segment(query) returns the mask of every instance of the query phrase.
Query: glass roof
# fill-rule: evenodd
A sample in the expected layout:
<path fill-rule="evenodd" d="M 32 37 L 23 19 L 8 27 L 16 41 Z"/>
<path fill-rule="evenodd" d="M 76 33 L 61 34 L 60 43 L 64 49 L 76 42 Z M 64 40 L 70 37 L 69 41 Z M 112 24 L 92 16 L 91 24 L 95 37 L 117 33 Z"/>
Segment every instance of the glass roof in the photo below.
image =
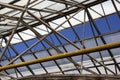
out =
<path fill-rule="evenodd" d="M 109 43 L 116 42 L 120 42 L 120 12 L 119 14 L 120 8 L 120 0 L 0 0 L 0 65 L 3 66 L 10 64 L 16 64 L 20 62 L 24 62 L 40 58 L 56 55 L 60 53 L 69 52 L 82 49 L 87 48 L 103 45 Z M 19 67 L 2 71 L 1 72 L 14 77 L 22 77 L 31 75 L 46 74 L 48 73 L 53 74 L 116 74 L 114 75 L 120 74 L 119 56 L 119 47 L 114 49 L 106 49 L 108 50 L 94 52 L 88 55 L 87 54 L 83 55 L 75 56 L 73 57 L 60 59 L 46 62 L 38 63 L 30 65 Z"/>
<path fill-rule="evenodd" d="M 57 29 L 57 31 L 58 31 L 65 28 L 70 27 L 67 21 L 63 24 L 61 23 L 64 22 L 66 20 L 64 16 L 63 18 L 62 15 L 68 15 L 64 13 L 68 13 L 70 15 L 67 17 L 73 16 L 70 20 L 71 24 L 76 25 L 80 24 L 84 22 L 84 12 L 83 5 L 87 5 L 86 6 L 90 4 L 92 5 L 93 3 L 96 4 L 102 1 L 92 0 L 88 1 L 84 0 L 73 0 L 75 1 L 67 0 L 64 2 L 65 1 L 53 0 L 31 0 L 28 7 L 28 11 L 30 12 L 36 16 L 42 18 L 48 22 L 52 27 L 54 29 L 60 24 L 62 24 L 62 26 Z M 24 10 L 24 6 L 27 4 L 27 0 L 19 0 L 14 2 L 14 0 L 2 0 L 0 1 L 1 6 L 5 6 L 5 8 L 2 7 L 0 11 L 1 18 L 0 25 L 1 25 L 0 30 L 0 34 L 1 36 L 6 35 L 4 36 L 9 35 L 10 32 L 15 28 L 18 23 L 18 19 L 20 18 L 22 12 L 20 11 L 23 10 Z M 100 4 L 93 6 L 90 7 L 89 10 L 93 18 L 94 19 L 99 18 L 104 16 L 104 13 L 107 15 L 114 13 L 115 13 L 115 9 L 111 1 L 109 0 L 109 1 L 102 3 L 102 4 L 104 8 L 104 12 L 103 12 L 102 8 Z M 25 13 L 23 16 L 23 20 L 28 24 L 34 27 L 34 29 L 42 33 L 40 34 L 43 35 L 47 34 L 47 32 L 46 27 L 33 18 L 31 15 L 26 12 Z M 27 36 L 25 40 L 28 40 L 36 37 L 35 36 L 32 32 L 28 31 L 30 30 L 23 29 L 21 28 L 25 28 L 25 25 L 24 27 L 20 21 L 19 27 L 17 28 L 23 36 Z M 16 43 L 20 42 L 19 38 L 18 40 L 16 35 L 13 42 L 10 43 Z M 120 6 L 118 2 L 115 2 L 116 7 L 120 7 Z M 28 35 L 24 34 L 25 31 L 27 33 L 31 35 Z M 77 13 L 71 12 L 75 10 L 75 12 L 78 11 Z M 86 18 L 86 23 L 88 20 L 86 16 Z M 80 7 L 80 10 L 77 8 Z M 32 35 L 33 35 L 33 37 L 29 36 Z M 74 16 L 72 15 L 77 14 Z M 13 4 L 9 4 L 10 3 L 11 3 Z M 12 5 L 12 7 L 10 6 Z M 118 9 L 119 11 L 119 8 Z"/>

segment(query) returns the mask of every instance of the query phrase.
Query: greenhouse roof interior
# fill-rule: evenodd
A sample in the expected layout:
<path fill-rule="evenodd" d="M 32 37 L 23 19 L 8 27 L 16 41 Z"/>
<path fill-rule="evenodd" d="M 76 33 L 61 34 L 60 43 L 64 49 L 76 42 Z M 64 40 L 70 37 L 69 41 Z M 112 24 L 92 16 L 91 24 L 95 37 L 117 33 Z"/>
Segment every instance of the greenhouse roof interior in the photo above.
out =
<path fill-rule="evenodd" d="M 0 0 L 0 67 L 0 73 L 3 74 L 8 75 L 8 77 L 16 77 L 14 78 L 29 76 L 29 75 L 48 74 L 111 74 L 116 75 L 120 74 L 120 61 L 119 63 L 120 56 L 119 51 L 120 53 L 120 46 L 114 48 L 95 51 L 89 53 L 91 54 L 84 53 L 80 55 L 70 56 L 71 57 L 62 58 L 40 62 L 29 64 L 31 65 L 25 65 L 17 67 L 6 69 L 2 69 L 2 67 L 23 62 L 40 59 L 53 56 L 60 54 L 66 54 L 73 51 L 95 47 L 112 43 L 116 42 L 120 42 L 120 0 Z"/>

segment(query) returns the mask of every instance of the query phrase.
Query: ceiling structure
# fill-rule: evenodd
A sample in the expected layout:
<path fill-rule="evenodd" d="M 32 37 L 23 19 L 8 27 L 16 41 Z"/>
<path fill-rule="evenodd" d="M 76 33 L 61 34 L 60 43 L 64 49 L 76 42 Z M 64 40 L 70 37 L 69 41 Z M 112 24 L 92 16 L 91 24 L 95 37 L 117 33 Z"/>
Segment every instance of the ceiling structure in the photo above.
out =
<path fill-rule="evenodd" d="M 56 55 L 60 53 L 65 53 L 77 50 L 104 45 L 108 43 L 119 42 L 120 40 L 120 12 L 119 14 L 120 8 L 120 0 L 0 0 L 0 52 L 0 63 L 1 67 L 12 64 L 16 64 L 22 62 L 27 62 L 27 61 L 41 58 Z M 70 57 L 65 58 L 61 59 L 27 65 L 20 67 L 15 67 L 11 69 L 0 70 L 3 73 L 16 77 L 22 77 L 31 75 L 46 74 L 68 74 L 72 73 L 77 74 L 112 74 L 116 75 L 120 74 L 119 56 L 119 47 L 114 49 L 107 49 L 103 51 L 96 51 L 90 54 L 87 54 Z"/>

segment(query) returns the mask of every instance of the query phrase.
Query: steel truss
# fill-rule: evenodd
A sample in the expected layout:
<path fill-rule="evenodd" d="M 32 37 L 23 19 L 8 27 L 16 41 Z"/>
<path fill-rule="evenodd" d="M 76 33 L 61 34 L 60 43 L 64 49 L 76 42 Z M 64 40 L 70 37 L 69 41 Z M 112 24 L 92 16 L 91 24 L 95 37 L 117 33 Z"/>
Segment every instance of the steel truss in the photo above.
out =
<path fill-rule="evenodd" d="M 109 45 L 104 36 L 104 35 L 108 35 L 120 32 L 118 29 L 116 32 L 112 32 L 110 24 L 107 15 L 117 14 L 117 15 L 120 20 L 120 15 L 118 7 L 117 8 L 116 3 L 120 5 L 120 4 L 119 0 L 98 0 L 91 2 L 87 1 L 89 0 L 84 0 L 83 2 L 79 2 L 76 0 L 70 0 L 72 1 L 66 0 L 48 0 L 49 1 L 55 3 L 53 4 L 48 6 L 43 9 L 38 9 L 33 6 L 38 5 L 46 1 L 48 1 L 46 0 L 40 0 L 42 1 L 36 0 L 28 0 L 28 1 L 25 6 L 16 5 L 14 4 L 22 0 L 13 0 L 12 2 L 6 3 L 0 2 L 0 10 L 7 8 L 12 9 L 4 14 L 0 14 L 1 22 L 0 26 L 12 26 L 13 28 L 1 31 L 0 33 L 1 43 L 0 63 L 1 62 L 8 61 L 4 65 L 0 64 L 1 65 L 0 70 L 1 72 L 5 72 L 6 74 L 10 75 L 9 70 L 6 69 L 9 69 L 14 68 L 14 72 L 16 75 L 16 77 L 24 77 L 21 70 L 18 67 L 24 66 L 32 75 L 36 75 L 34 71 L 31 67 L 30 64 L 34 64 L 32 62 L 39 64 L 37 65 L 44 70 L 45 74 L 49 74 L 56 73 L 66 74 L 66 72 L 72 71 L 76 71 L 80 74 L 83 74 L 83 70 L 91 74 L 97 74 L 95 75 L 103 74 L 100 68 L 101 67 L 102 67 L 106 75 L 110 74 L 117 75 L 120 73 L 120 69 L 119 62 L 117 61 L 115 56 L 111 49 L 115 48 L 119 48 L 119 41 L 115 43 L 116 46 L 112 47 L 113 44 L 114 46 L 114 43 Z M 85 33 L 87 33 L 85 30 L 89 21 L 90 26 L 89 26 L 92 33 L 92 38 L 95 42 L 95 49 L 92 51 L 88 50 L 90 49 L 85 45 L 85 43 L 87 39 L 85 37 Z M 110 31 L 105 34 L 104 34 L 100 31 L 99 27 L 96 22 L 97 19 L 102 19 L 100 18 L 104 18 L 106 23 L 109 30 Z M 48 71 L 46 65 L 45 67 L 43 61 L 38 61 L 37 63 L 37 60 L 42 60 L 44 59 L 48 59 L 47 61 L 53 61 L 54 65 L 57 66 L 57 67 L 59 71 L 51 72 Z M 15 47 L 15 45 L 20 43 L 16 43 L 12 44 L 12 38 L 13 40 L 15 35 L 19 36 L 18 37 L 26 48 L 23 52 L 19 52 Z M 108 1 L 112 3 L 115 10 L 115 12 L 110 14 L 106 14 L 104 8 L 103 3 Z M 57 60 L 55 59 L 62 59 L 60 58 L 64 58 L 66 61 L 74 66 L 73 69 L 64 70 L 61 66 L 61 63 Z M 72 52 L 70 56 L 69 54 L 70 50 L 67 49 L 66 45 L 69 45 L 68 44 L 74 48 L 79 51 L 77 55 L 81 53 L 83 54 L 78 57 L 80 57 L 79 62 L 75 60 L 73 56 L 76 56 Z M 63 31 L 62 30 L 58 30 L 59 28 L 63 28 L 63 30 L 71 29 L 71 30 L 75 36 L 75 40 L 71 40 L 59 31 Z M 25 38 L 21 33 L 28 35 L 38 40 L 35 43 L 30 46 L 30 45 L 26 42 L 30 40 L 25 40 Z M 60 10 L 55 10 L 50 8 L 48 8 L 56 4 L 60 4 L 65 6 L 66 7 Z M 112 63 L 106 63 L 106 61 L 101 50 L 106 50 L 106 54 L 107 52 Z M 92 64 L 94 65 L 91 66 L 87 66 L 83 65 L 84 63 L 84 56 L 87 56 Z M 45 57 L 46 58 L 41 58 L 37 56 L 38 52 L 41 54 L 43 54 L 39 52 L 43 51 L 43 50 L 47 52 L 48 56 L 47 58 Z M 97 5 L 98 3 L 101 7 L 103 14 L 100 13 L 96 10 L 92 8 L 93 6 Z M 78 31 L 73 27 L 78 25 L 83 25 L 83 29 L 81 30 L 82 34 L 83 35 L 79 35 L 80 31 L 76 32 Z M 29 59 L 32 60 L 28 62 L 28 64 L 20 64 L 23 63 L 27 63 L 27 61 L 23 56 L 30 55 L 36 60 Z M 54 55 L 52 51 L 49 49 L 53 49 L 56 55 L 56 56 L 63 55 L 68 55 L 68 56 L 53 59 Z M 87 53 L 97 52 L 98 55 L 100 60 L 99 60 L 95 58 L 90 54 Z M 85 19 L 82 20 L 75 17 L 77 15 L 83 11 L 83 18 Z M 7 21 L 5 20 L 16 21 L 16 23 L 12 24 L 3 24 L 2 22 Z M 64 19 L 66 20 L 59 24 L 58 23 L 54 21 L 60 18 L 66 18 Z M 39 43 L 44 48 L 41 50 L 33 50 L 34 47 L 38 47 Z M 95 13 L 100 16 L 101 17 L 99 17 L 95 19 L 92 15 L 90 11 L 94 12 Z M 80 23 L 75 25 L 71 22 L 71 19 L 73 19 Z M 104 47 L 104 49 L 99 48 L 101 45 L 99 44 L 98 37 L 102 43 Z M 44 25 L 44 26 L 46 30 L 43 30 L 37 27 L 40 25 Z M 27 30 L 29 30 L 35 35 L 31 35 L 31 33 L 25 33 L 23 32 Z M 108 67 L 108 66 L 113 64 L 114 68 L 113 70 Z M 38 29 L 42 31 L 47 33 L 43 35 L 41 32 L 40 32 L 36 30 Z M 68 23 L 69 27 L 65 28 L 63 24 Z M 59 45 L 55 45 L 54 39 L 55 38 Z M 40 18 L 34 14 L 35 13 L 39 13 Z M 54 28 L 51 24 L 51 23 L 58 26 Z M 44 16 L 42 13 L 48 13 L 50 14 Z M 16 64 L 17 60 L 20 60 L 21 63 Z M 16 54 L 13 56 L 12 50 Z M 16 13 L 13 15 L 8 15 L 12 13 Z M 88 52 L 83 52 L 82 50 L 86 50 Z M 50 35 L 54 35 L 54 38 L 52 36 Z M 75 43 L 79 43 L 80 47 L 79 45 Z M 16 16 L 16 15 L 20 15 L 21 16 Z M 9 22 L 7 23 L 11 23 L 13 22 Z M 98 51 L 96 48 L 98 47 Z M 49 60 L 48 58 L 52 58 Z M 47 38 L 50 37 L 50 39 Z M 3 44 L 4 42 L 5 46 Z M 71 34 L 66 34 L 69 35 Z M 8 67 L 11 66 L 13 67 Z"/>

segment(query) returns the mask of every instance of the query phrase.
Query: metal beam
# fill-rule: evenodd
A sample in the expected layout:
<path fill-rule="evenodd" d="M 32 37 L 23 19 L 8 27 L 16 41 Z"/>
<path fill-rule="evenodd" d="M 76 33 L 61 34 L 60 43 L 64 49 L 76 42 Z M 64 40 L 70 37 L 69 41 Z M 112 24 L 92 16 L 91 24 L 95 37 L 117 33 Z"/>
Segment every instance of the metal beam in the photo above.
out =
<path fill-rule="evenodd" d="M 22 11 L 24 11 L 24 8 L 19 7 L 6 3 L 0 2 L 0 4 L 1 6 L 10 8 Z"/>
<path fill-rule="evenodd" d="M 9 69 L 13 68 L 18 67 L 29 65 L 37 63 L 49 61 L 53 60 L 60 59 L 68 57 L 70 57 L 78 55 L 82 55 L 83 54 L 95 52 L 103 50 L 116 48 L 120 47 L 120 42 L 113 42 L 115 43 L 111 43 L 98 46 L 90 48 L 79 50 L 72 52 L 65 53 L 56 55 L 43 58 L 40 58 L 35 60 L 31 60 L 26 62 L 22 62 L 17 64 L 5 65 L 7 66 L 0 67 L 0 71 Z"/>
<path fill-rule="evenodd" d="M 12 39 L 14 35 L 14 34 L 19 26 L 20 22 L 26 11 L 29 4 L 30 0 L 26 3 L 28 4 L 22 9 L 24 9 L 17 23 L 15 28 L 13 29 L 9 39 L 5 47 L 0 56 L 0 59 L 2 59 L 3 55 L 4 55 L 7 48 L 10 43 L 10 42 Z M 1 6 L 1 1 L 0 4 Z M 7 6 L 7 5 L 6 4 L 6 6 Z M 9 5 L 8 4 L 8 6 L 9 6 Z M 11 4 L 11 6 L 12 6 L 12 5 Z"/>

